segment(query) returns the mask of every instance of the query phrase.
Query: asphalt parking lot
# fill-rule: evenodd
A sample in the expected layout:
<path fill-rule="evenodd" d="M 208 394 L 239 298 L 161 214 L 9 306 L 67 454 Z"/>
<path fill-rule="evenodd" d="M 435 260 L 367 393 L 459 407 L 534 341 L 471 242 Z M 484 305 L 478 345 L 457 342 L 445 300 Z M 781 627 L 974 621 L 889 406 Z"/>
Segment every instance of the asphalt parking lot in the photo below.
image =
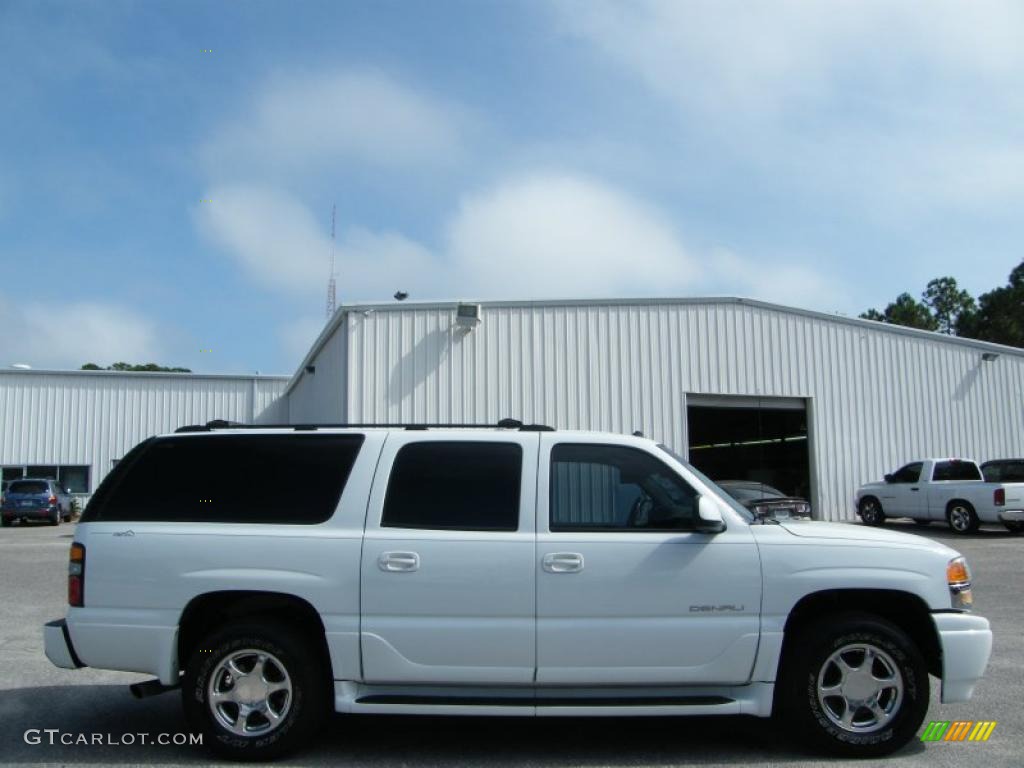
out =
<path fill-rule="evenodd" d="M 57 527 L 22 525 L 0 530 L 0 763 L 32 765 L 58 764 L 174 765 L 209 764 L 210 758 L 202 747 L 144 744 L 132 734 L 174 734 L 186 730 L 176 692 L 136 701 L 125 687 L 143 676 L 86 669 L 76 671 L 53 668 L 42 652 L 41 626 L 47 621 L 64 615 L 67 549 L 75 526 L 68 524 Z M 475 764 L 500 766 L 767 765 L 865 765 L 869 763 L 831 762 L 799 750 L 782 737 L 771 722 L 750 718 L 629 719 L 345 717 L 336 716 L 323 737 L 285 765 L 460 766 Z M 993 530 L 962 539 L 935 525 L 927 534 L 965 553 L 974 571 L 976 611 L 992 620 L 996 641 L 988 672 L 969 704 L 940 705 L 935 679 L 928 720 L 994 720 L 998 723 L 988 743 L 912 743 L 886 762 L 902 766 L 1024 766 L 1024 609 L 1020 603 L 1024 538 Z M 99 734 L 115 744 L 49 744 L 45 732 L 39 744 L 25 743 L 28 729 L 58 729 L 69 734 Z M 893 529 L 922 533 L 908 524 L 890 523 Z"/>

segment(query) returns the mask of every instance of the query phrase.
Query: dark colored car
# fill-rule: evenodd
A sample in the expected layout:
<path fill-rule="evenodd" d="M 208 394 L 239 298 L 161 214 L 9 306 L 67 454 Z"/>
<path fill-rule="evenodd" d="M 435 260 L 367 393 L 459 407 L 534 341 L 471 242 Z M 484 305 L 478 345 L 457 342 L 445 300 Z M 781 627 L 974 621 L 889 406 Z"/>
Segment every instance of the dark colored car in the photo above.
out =
<path fill-rule="evenodd" d="M 0 524 L 6 526 L 15 521 L 39 520 L 46 521 L 53 525 L 58 525 L 62 520 L 69 521 L 72 513 L 71 498 L 68 492 L 60 487 L 56 480 L 45 478 L 24 478 L 10 481 L 0 501 Z"/>
<path fill-rule="evenodd" d="M 779 490 L 760 482 L 745 480 L 723 480 L 715 483 L 757 517 L 768 517 L 780 519 L 811 518 L 811 508 L 808 500 L 788 496 Z"/>
<path fill-rule="evenodd" d="M 979 466 L 986 482 L 1009 483 L 1024 482 L 1024 459 L 1004 459 L 988 461 Z"/>

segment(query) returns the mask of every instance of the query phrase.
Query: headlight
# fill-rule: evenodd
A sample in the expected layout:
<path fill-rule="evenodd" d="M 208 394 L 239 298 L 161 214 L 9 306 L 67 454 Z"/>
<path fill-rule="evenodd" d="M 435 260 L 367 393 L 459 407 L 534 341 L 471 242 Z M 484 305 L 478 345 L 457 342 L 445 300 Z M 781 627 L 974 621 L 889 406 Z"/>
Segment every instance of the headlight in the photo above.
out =
<path fill-rule="evenodd" d="M 962 610 L 970 610 L 973 602 L 969 569 L 965 557 L 958 557 L 948 562 L 946 571 L 947 581 L 950 592 L 952 608 Z"/>

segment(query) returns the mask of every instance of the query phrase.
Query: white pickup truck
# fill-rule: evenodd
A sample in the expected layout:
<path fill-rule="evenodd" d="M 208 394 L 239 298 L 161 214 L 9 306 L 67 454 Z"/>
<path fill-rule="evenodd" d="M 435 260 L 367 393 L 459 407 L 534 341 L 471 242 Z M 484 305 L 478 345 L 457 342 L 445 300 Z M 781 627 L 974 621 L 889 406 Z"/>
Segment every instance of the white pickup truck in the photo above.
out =
<path fill-rule="evenodd" d="M 304 745 L 331 712 L 469 715 L 775 715 L 798 736 L 834 753 L 858 757 L 886 755 L 914 738 L 929 705 L 930 675 L 940 678 L 942 702 L 966 701 L 986 668 L 993 638 L 987 620 L 972 613 L 971 571 L 956 551 L 925 538 L 846 524 L 758 519 L 670 450 L 642 437 L 560 431 L 505 419 L 495 428 L 400 426 L 191 427 L 137 445 L 104 480 L 82 517 L 70 551 L 67 616 L 44 627 L 46 655 L 58 667 L 127 670 L 156 676 L 131 688 L 140 697 L 180 687 L 188 723 L 222 756 L 245 759 L 273 758 Z"/>
<path fill-rule="evenodd" d="M 884 481 L 865 484 L 858 489 L 855 499 L 856 509 L 865 524 L 876 526 L 883 524 L 887 518 L 909 517 L 923 526 L 935 521 L 946 521 L 954 532 L 963 534 L 975 532 L 981 523 L 1000 523 L 1013 532 L 1024 531 L 1024 483 L 985 482 L 982 472 L 974 461 L 963 459 L 925 459 L 908 463 L 893 473 L 885 476 Z"/>

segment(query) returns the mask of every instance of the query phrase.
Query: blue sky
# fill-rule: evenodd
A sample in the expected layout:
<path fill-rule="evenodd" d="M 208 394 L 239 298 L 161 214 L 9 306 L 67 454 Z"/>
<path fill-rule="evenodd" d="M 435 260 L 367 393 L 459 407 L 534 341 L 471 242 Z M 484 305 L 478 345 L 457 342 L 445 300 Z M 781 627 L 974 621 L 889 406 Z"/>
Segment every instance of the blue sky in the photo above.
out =
<path fill-rule="evenodd" d="M 324 322 L 331 205 L 338 204 L 338 301 L 385 301 L 400 288 L 419 299 L 738 295 L 852 315 L 949 273 L 975 295 L 1002 283 L 1024 254 L 1024 6 L 1017 2 L 637 0 L 410 2 L 5 2 L 0 11 L 0 366 L 24 361 L 40 368 L 151 361 L 209 372 L 291 373 Z"/>

